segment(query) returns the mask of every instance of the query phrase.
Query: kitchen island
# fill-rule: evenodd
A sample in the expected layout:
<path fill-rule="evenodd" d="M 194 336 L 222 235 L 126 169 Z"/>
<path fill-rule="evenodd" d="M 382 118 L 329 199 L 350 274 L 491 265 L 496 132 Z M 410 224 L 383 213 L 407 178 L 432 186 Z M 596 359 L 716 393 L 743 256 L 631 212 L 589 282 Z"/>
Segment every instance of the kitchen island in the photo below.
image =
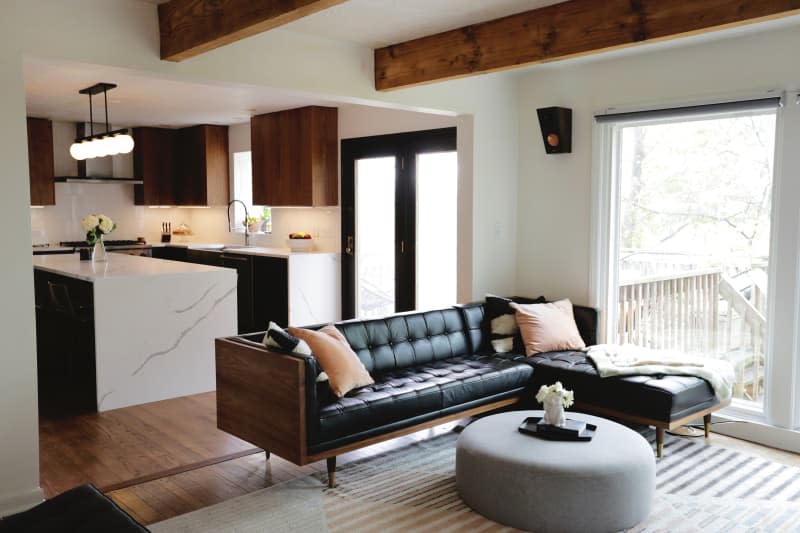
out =
<path fill-rule="evenodd" d="M 35 277 L 40 400 L 44 411 L 65 414 L 106 410 L 214 390 L 215 383 L 214 338 L 236 334 L 237 274 L 232 269 L 111 253 L 107 262 L 80 261 L 77 254 L 34 256 L 33 263 Z"/>

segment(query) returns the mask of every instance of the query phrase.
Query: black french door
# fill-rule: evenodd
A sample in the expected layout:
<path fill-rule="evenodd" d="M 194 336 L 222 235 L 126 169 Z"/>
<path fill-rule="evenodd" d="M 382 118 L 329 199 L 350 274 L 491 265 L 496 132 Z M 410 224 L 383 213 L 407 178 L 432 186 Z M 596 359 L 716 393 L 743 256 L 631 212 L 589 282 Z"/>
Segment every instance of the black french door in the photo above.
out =
<path fill-rule="evenodd" d="M 342 318 L 382 316 L 396 312 L 416 309 L 417 177 L 418 158 L 422 154 L 456 151 L 456 128 L 440 129 L 342 140 L 341 148 L 341 168 L 342 294 Z"/>

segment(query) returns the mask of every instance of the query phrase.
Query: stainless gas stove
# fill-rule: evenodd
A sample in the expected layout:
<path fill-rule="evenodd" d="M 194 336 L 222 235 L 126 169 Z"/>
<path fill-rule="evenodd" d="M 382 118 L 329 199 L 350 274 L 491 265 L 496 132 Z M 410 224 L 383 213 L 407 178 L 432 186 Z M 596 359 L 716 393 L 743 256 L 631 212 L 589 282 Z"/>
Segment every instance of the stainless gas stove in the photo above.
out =
<path fill-rule="evenodd" d="M 152 257 L 152 246 L 144 242 L 133 240 L 104 240 L 107 251 L 112 252 L 124 253 L 130 255 Z M 81 248 L 86 248 L 91 247 L 84 241 L 63 241 L 58 244 L 62 248 L 72 248 L 74 254 Z"/>

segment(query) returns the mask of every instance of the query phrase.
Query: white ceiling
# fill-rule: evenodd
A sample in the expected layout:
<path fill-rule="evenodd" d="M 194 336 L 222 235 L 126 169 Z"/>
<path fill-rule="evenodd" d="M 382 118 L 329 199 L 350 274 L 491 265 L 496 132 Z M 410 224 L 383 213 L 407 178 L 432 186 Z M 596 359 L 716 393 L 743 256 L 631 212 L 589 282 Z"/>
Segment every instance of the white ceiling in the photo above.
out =
<path fill-rule="evenodd" d="M 286 25 L 286 29 L 328 38 L 356 43 L 373 48 L 380 47 L 444 31 L 558 3 L 564 0 L 349 0 L 343 3 Z"/>
<path fill-rule="evenodd" d="M 334 102 L 309 95 L 251 86 L 192 83 L 154 77 L 128 70 L 82 64 L 27 60 L 24 65 L 27 115 L 73 122 L 89 120 L 89 97 L 78 93 L 80 89 L 102 82 L 115 83 L 119 86 L 109 92 L 109 121 L 113 124 L 129 126 L 153 126 L 176 127 L 203 123 L 210 124 L 231 124 L 247 122 L 252 115 L 307 105 L 338 105 Z M 102 96 L 93 98 L 95 122 L 104 120 Z"/>

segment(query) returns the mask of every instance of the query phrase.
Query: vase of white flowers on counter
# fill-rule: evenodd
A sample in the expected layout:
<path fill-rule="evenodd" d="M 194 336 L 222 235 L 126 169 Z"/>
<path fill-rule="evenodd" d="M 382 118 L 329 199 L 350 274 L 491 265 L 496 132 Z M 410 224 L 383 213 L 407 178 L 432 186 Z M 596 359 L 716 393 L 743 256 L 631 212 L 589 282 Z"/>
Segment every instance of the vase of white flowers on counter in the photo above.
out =
<path fill-rule="evenodd" d="M 84 217 L 82 221 L 82 227 L 86 234 L 86 243 L 93 247 L 92 258 L 93 262 L 102 262 L 107 261 L 107 254 L 103 240 L 103 236 L 110 233 L 116 229 L 116 225 L 108 216 L 101 214 L 89 214 Z"/>
<path fill-rule="evenodd" d="M 557 426 L 564 426 L 565 422 L 564 409 L 570 407 L 574 402 L 574 396 L 573 391 L 564 389 L 560 381 L 550 385 L 542 385 L 536 395 L 536 400 L 544 405 L 544 423 Z"/>

